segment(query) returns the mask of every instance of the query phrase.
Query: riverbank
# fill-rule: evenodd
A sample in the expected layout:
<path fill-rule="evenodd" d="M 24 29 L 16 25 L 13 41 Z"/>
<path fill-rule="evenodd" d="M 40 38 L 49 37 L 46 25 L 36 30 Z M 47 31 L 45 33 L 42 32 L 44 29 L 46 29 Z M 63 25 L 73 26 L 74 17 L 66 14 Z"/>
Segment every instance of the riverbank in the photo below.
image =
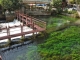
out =
<path fill-rule="evenodd" d="M 80 36 L 79 30 L 80 32 L 80 21 L 79 23 L 80 20 L 75 19 L 70 17 L 69 20 L 67 16 L 64 16 L 67 18 L 63 20 L 68 20 L 64 22 L 66 23 L 63 23 L 63 21 L 61 22 L 59 21 L 63 19 L 60 17 L 61 18 L 58 17 L 57 19 L 59 18 L 59 20 L 57 21 L 58 20 L 53 20 L 54 18 L 52 20 L 51 22 L 49 19 L 50 23 L 49 26 L 46 28 L 48 28 L 46 32 L 48 33 L 48 36 L 45 42 L 39 45 L 39 51 L 40 55 L 42 58 L 42 60 L 73 60 L 78 59 L 79 60 L 80 58 L 80 52 L 79 51 L 80 43 L 79 39 L 80 41 L 79 34 Z M 56 23 L 52 22 L 53 21 L 59 22 L 58 24 L 57 22 L 55 26 L 54 24 Z M 72 20 L 70 19 L 74 19 L 74 21 Z M 56 28 L 53 27 L 57 26 L 56 27 Z M 68 21 L 68 23 L 66 22 Z"/>
<path fill-rule="evenodd" d="M 2 56 L 4 57 L 8 55 L 9 56 L 5 58 L 9 60 L 10 59 L 11 60 L 11 57 L 15 57 L 13 56 L 19 57 L 14 59 L 17 60 L 21 60 L 19 59 L 26 60 L 26 59 L 29 60 L 34 60 L 32 59 L 37 60 L 39 59 L 37 58 L 38 56 L 40 60 L 43 60 L 41 59 L 45 60 L 50 59 L 48 60 L 53 59 L 51 60 L 55 59 L 53 60 L 58 59 L 59 60 L 58 57 L 60 56 L 53 55 L 53 51 L 55 54 L 61 54 L 59 53 L 61 52 L 57 53 L 59 51 L 59 47 L 58 49 L 57 46 L 60 46 L 58 47 L 62 46 L 56 45 L 59 44 L 61 42 L 62 45 L 62 42 L 64 42 L 60 40 L 61 38 L 62 40 L 62 36 L 59 40 L 57 40 L 57 36 L 58 38 L 60 34 L 62 35 L 64 31 L 66 28 L 66 27 L 69 28 L 72 23 L 72 22 L 77 21 L 73 18 L 70 18 L 70 16 L 68 20 L 68 17 L 65 16 L 56 17 L 58 16 L 54 17 L 51 17 L 43 20 L 47 21 L 47 30 L 43 33 L 45 33 L 45 35 L 41 34 L 40 36 L 39 34 L 37 38 L 41 38 L 39 39 L 34 40 L 34 42 L 29 44 L 33 44 L 30 46 L 29 45 L 25 44 L 28 46 L 29 46 L 29 47 L 25 49 L 25 46 L 25 45 L 22 46 L 23 45 L 19 45 L 18 50 L 17 49 L 16 51 L 17 47 L 12 50 L 12 49 L 9 51 L 4 52 L 6 53 L 2 53 L 3 55 Z M 64 48 L 64 46 L 65 45 L 68 43 L 65 44 L 65 42 L 64 45 L 61 47 L 63 47 L 63 48 L 60 49 L 62 49 Z M 38 43 L 42 44 L 41 45 L 41 46 L 38 46 Z M 64 35 L 68 36 L 67 32 L 66 34 L 63 35 L 66 36 Z M 13 53 L 12 53 L 10 52 L 14 52 L 16 53 L 16 55 Z M 56 48 L 55 51 L 53 47 L 56 47 Z M 36 42 L 36 43 L 34 46 L 33 43 L 34 43 Z M 63 51 L 61 50 L 60 51 L 64 53 Z M 31 48 L 28 50 L 26 49 Z M 10 53 L 12 54 L 10 56 Z M 70 28 L 69 30 L 71 31 Z M 43 40 L 44 37 L 44 42 Z M 68 42 L 67 39 L 66 41 Z M 19 52 L 19 54 L 17 53 L 18 52 Z M 59 41 L 59 43 L 57 42 Z M 22 48 L 23 46 L 24 48 Z M 37 48 L 39 47 L 39 49 Z M 25 50 L 25 53 L 24 51 Z M 21 55 L 20 53 L 21 52 Z"/>
<path fill-rule="evenodd" d="M 35 42 L 28 43 L 31 41 L 27 41 L 23 43 L 25 43 L 25 45 L 18 45 L 17 44 L 15 45 L 14 46 L 14 47 L 16 48 L 14 48 L 6 51 L 5 52 L 1 52 L 0 54 L 1 54 L 3 60 L 31 60 L 35 59 L 36 60 L 40 60 L 41 59 L 38 53 L 37 48 L 37 43 Z M 16 47 L 15 46 L 16 46 L 16 45 L 19 47 Z M 13 47 L 13 44 L 12 46 L 10 47 Z"/>

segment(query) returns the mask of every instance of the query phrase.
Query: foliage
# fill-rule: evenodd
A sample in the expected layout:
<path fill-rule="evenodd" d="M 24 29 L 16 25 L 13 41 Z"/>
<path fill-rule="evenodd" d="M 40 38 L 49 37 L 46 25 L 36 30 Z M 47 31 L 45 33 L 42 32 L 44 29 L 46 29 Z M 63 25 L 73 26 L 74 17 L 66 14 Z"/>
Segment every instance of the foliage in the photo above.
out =
<path fill-rule="evenodd" d="M 72 4 L 76 4 L 74 3 L 80 4 L 80 0 L 70 0 L 71 5 Z"/>
<path fill-rule="evenodd" d="M 73 4 L 75 3 L 75 0 L 70 0 L 70 3 Z"/>
<path fill-rule="evenodd" d="M 73 14 L 74 19 L 75 18 L 79 18 L 79 16 L 78 12 L 77 12 Z"/>
<path fill-rule="evenodd" d="M 53 6 L 58 9 L 57 10 L 57 11 L 60 15 L 62 12 L 62 1 L 60 0 L 58 0 L 54 2 Z"/>
<path fill-rule="evenodd" d="M 68 11 L 68 14 L 73 14 L 77 12 L 78 11 L 73 10 L 72 11 Z"/>
<path fill-rule="evenodd" d="M 42 55 L 43 60 L 79 60 L 80 58 L 80 47 L 79 49 L 80 45 L 80 40 L 79 35 L 80 37 L 80 33 L 79 30 L 80 32 L 80 27 L 72 26 L 71 27 L 66 29 L 62 31 L 58 31 L 56 32 L 50 33 L 50 35 L 46 42 L 40 45 L 39 46 L 39 50 L 41 57 Z"/>
<path fill-rule="evenodd" d="M 63 29 L 67 27 L 73 22 L 77 20 L 76 18 L 68 17 L 70 16 L 60 15 L 55 15 L 57 16 L 47 18 L 45 21 L 47 22 L 47 28 L 46 33 L 50 33 L 57 30 Z"/>
<path fill-rule="evenodd" d="M 62 14 L 63 11 L 62 6 L 62 1 L 60 0 L 52 0 L 50 7 L 49 5 L 50 9 L 49 7 L 49 12 L 51 12 L 51 15 Z"/>
<path fill-rule="evenodd" d="M 80 4 L 80 0 L 76 0 L 76 3 L 79 4 Z"/>
<path fill-rule="evenodd" d="M 19 9 L 21 5 L 20 1 L 22 0 L 0 0 L 1 4 L 4 9 L 13 10 Z"/>
<path fill-rule="evenodd" d="M 62 24 L 67 23 L 67 21 L 73 22 L 76 21 L 76 18 L 72 18 L 68 16 L 60 15 L 56 15 L 55 17 L 51 17 L 46 20 L 48 20 L 47 23 L 47 28 L 50 28 L 58 26 L 60 22 Z"/>

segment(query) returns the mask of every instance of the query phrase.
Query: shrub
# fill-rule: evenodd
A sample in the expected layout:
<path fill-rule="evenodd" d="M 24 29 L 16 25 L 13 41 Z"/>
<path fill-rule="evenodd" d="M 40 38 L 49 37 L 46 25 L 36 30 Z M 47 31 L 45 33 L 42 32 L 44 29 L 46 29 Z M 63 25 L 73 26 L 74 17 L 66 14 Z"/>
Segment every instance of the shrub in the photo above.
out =
<path fill-rule="evenodd" d="M 46 58 L 42 60 L 49 60 L 47 59 L 53 60 L 51 59 L 56 60 L 63 60 L 61 59 L 66 60 L 76 60 L 74 59 L 79 60 L 80 58 L 80 51 L 79 53 L 80 47 L 79 49 L 80 45 L 80 38 L 79 37 L 80 35 L 79 30 L 80 32 L 80 27 L 72 26 L 62 31 L 52 32 L 50 34 L 47 40 L 48 41 L 44 41 L 46 42 L 40 45 L 39 44 L 39 48 L 40 56 L 41 54 L 42 58 Z"/>

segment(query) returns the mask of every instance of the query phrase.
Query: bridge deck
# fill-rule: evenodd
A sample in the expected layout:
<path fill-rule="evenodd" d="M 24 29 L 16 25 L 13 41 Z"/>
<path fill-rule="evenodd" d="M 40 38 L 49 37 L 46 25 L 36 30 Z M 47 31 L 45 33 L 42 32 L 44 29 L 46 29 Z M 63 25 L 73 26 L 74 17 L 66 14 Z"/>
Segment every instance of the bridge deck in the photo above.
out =
<path fill-rule="evenodd" d="M 7 39 L 18 36 L 20 36 L 32 33 L 37 32 L 39 32 L 45 30 L 41 28 L 36 25 L 35 26 L 37 29 L 31 31 L 21 32 L 23 33 L 18 33 L 10 35 L 0 37 L 0 40 Z M 14 33 L 14 32 L 13 31 L 13 33 Z"/>
<path fill-rule="evenodd" d="M 4 34 L 4 36 L 2 34 L 0 34 L 0 40 L 3 40 L 3 39 L 10 39 L 14 37 L 17 37 L 17 36 L 25 36 L 26 34 L 35 33 L 35 32 L 41 32 L 41 31 L 44 31 L 46 26 L 46 23 L 42 21 L 40 21 L 36 19 L 31 17 L 33 17 L 19 13 L 17 14 L 17 17 L 19 20 L 22 21 L 23 24 L 22 25 L 20 24 L 20 25 L 8 26 L 9 27 L 1 28 L 2 31 L 6 31 L 6 33 Z M 27 27 L 28 26 L 29 28 L 24 29 L 25 26 Z M 14 29 L 18 29 L 18 30 L 14 30 Z M 27 29 L 29 29 L 28 31 Z M 25 21 L 25 24 L 24 24 Z M 24 25 L 26 25 L 24 26 Z M 42 26 L 44 26 L 42 27 Z M 18 31 L 16 32 L 16 31 Z"/>

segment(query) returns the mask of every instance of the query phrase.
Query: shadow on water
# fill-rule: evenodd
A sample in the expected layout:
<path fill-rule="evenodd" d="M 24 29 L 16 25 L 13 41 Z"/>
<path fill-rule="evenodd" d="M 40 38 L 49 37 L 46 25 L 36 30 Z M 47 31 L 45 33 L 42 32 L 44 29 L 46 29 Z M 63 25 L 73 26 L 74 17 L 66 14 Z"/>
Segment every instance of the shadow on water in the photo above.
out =
<path fill-rule="evenodd" d="M 39 54 L 38 55 L 37 46 L 37 42 L 35 41 L 30 40 L 28 41 L 27 41 L 23 43 L 13 45 L 9 47 L 3 48 L 2 47 L 2 51 L 0 48 L 0 55 L 1 55 L 3 60 L 41 60 L 41 58 Z"/>

